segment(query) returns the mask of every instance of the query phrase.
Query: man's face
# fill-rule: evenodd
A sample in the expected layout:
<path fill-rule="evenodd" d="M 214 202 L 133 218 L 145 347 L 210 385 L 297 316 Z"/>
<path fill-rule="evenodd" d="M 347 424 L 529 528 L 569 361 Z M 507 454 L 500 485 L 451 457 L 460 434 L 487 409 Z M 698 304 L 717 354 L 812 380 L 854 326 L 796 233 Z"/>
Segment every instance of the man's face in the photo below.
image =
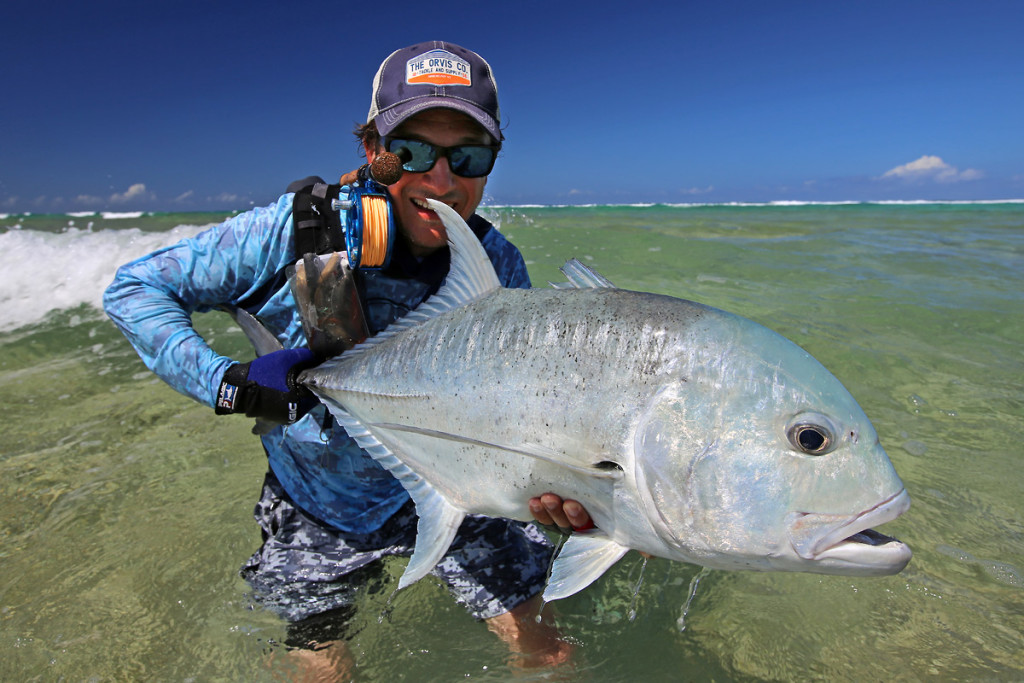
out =
<path fill-rule="evenodd" d="M 480 204 L 487 178 L 463 178 L 452 173 L 447 158 L 441 157 L 429 171 L 418 173 L 405 171 L 399 181 L 388 187 L 393 203 L 396 220 L 414 255 L 422 257 L 446 245 L 446 233 L 440 219 L 421 202 L 426 198 L 435 199 L 451 206 L 467 221 Z M 446 147 L 468 144 L 489 144 L 493 142 L 489 134 L 471 118 L 455 110 L 438 108 L 424 111 L 408 119 L 391 133 L 390 137 L 408 137 Z M 367 160 L 372 163 L 379 150 L 366 148 Z"/>

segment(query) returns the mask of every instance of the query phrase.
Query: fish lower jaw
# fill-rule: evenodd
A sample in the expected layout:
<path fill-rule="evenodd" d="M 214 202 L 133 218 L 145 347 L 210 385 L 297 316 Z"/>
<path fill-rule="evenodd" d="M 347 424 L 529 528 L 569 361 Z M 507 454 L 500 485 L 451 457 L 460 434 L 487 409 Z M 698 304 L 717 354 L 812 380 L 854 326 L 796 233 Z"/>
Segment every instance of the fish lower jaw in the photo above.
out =
<path fill-rule="evenodd" d="M 811 540 L 816 534 L 802 534 L 797 531 L 798 526 L 808 530 L 818 524 L 826 527 L 833 515 L 802 514 L 791 529 L 791 539 L 795 553 L 816 566 L 809 571 L 850 575 L 888 575 L 897 573 L 903 569 L 912 557 L 911 549 L 899 540 L 876 531 L 870 527 L 893 520 L 910 508 L 910 497 L 904 488 L 897 493 L 872 508 L 820 535 L 815 542 Z"/>
<path fill-rule="evenodd" d="M 910 548 L 899 540 L 879 533 L 871 529 L 867 529 L 818 553 L 813 560 L 817 566 L 813 571 L 823 573 L 864 576 L 882 576 L 896 574 L 903 570 L 909 562 L 912 556 Z"/>

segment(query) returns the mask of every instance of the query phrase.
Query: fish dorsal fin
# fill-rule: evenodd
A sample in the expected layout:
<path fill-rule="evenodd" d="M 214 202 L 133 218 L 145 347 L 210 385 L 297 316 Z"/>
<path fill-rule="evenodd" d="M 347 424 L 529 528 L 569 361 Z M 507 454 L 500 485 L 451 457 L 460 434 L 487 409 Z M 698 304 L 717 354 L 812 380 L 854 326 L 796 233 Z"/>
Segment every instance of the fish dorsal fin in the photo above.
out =
<path fill-rule="evenodd" d="M 629 549 L 612 540 L 600 530 L 582 533 L 574 533 L 562 547 L 553 563 L 551 573 L 542 598 L 546 601 L 552 601 L 570 596 L 586 588 L 624 555 Z"/>
<path fill-rule="evenodd" d="M 456 308 L 482 297 L 501 286 L 493 265 L 479 240 L 462 217 L 453 209 L 447 205 L 432 199 L 426 199 L 427 203 L 441 219 L 446 229 L 447 239 L 451 252 L 451 263 L 448 275 L 442 288 L 429 301 L 440 298 L 451 301 L 451 308 Z"/>
<path fill-rule="evenodd" d="M 593 288 L 616 288 L 609 280 L 576 259 L 570 259 L 560 269 L 567 279 L 566 283 L 548 283 L 556 289 L 569 289 L 576 288 L 580 289 Z"/>
<path fill-rule="evenodd" d="M 428 203 L 445 225 L 451 256 L 449 272 L 441 288 L 432 296 L 404 317 L 394 322 L 381 332 L 345 353 L 346 357 L 350 357 L 398 333 L 474 301 L 502 287 L 494 268 L 483 246 L 464 220 L 454 209 L 436 200 L 426 199 Z"/>
<path fill-rule="evenodd" d="M 399 582 L 399 589 L 404 588 L 424 577 L 443 557 L 453 541 L 466 512 L 454 506 L 428 482 L 401 461 L 356 418 L 329 397 L 322 397 L 337 421 L 355 441 L 362 448 L 377 462 L 398 479 L 415 503 L 418 517 L 416 543 L 411 558 Z"/>

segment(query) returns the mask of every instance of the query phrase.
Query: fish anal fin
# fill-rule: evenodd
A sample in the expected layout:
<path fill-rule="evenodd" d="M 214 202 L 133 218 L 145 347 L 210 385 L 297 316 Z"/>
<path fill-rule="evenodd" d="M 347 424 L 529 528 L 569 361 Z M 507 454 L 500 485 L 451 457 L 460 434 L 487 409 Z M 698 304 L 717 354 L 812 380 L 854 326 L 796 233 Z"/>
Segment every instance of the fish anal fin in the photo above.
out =
<path fill-rule="evenodd" d="M 601 531 L 586 533 L 574 533 L 566 542 L 553 562 L 552 569 L 543 597 L 546 602 L 568 597 L 586 588 L 628 552 L 628 548 L 614 541 Z"/>
<path fill-rule="evenodd" d="M 405 571 L 399 581 L 399 590 L 417 581 L 431 571 L 444 556 L 453 541 L 465 515 L 464 511 L 453 506 L 426 482 L 421 480 L 421 484 L 410 492 L 415 502 L 418 516 L 416 543 L 414 550 Z"/>
<path fill-rule="evenodd" d="M 455 507 L 428 482 L 403 463 L 356 418 L 349 413 L 339 404 L 328 397 L 324 397 L 324 401 L 337 421 L 356 442 L 363 449 L 376 461 L 398 479 L 415 503 L 418 517 L 416 544 L 408 565 L 399 582 L 400 589 L 412 584 L 427 574 L 444 556 L 452 542 L 465 515 L 465 511 Z"/>

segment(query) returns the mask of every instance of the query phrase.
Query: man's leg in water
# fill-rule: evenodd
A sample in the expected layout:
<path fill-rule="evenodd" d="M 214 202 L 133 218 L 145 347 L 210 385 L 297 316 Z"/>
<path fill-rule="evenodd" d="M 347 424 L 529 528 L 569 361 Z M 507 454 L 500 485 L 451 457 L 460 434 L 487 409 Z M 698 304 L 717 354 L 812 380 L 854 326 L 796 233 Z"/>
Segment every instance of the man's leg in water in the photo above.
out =
<path fill-rule="evenodd" d="M 270 474 L 255 512 L 264 534 L 264 544 L 241 571 L 260 603 L 291 621 L 287 646 L 309 652 L 298 657 L 320 664 L 337 657 L 339 646 L 349 635 L 345 628 L 352 613 L 346 610 L 357 594 L 381 590 L 380 559 L 389 554 L 410 554 L 415 543 L 416 517 L 411 503 L 394 515 L 377 533 L 351 536 L 318 522 L 297 509 Z M 472 515 L 465 520 L 449 551 L 432 573 L 443 579 L 459 602 L 522 657 L 523 665 L 557 663 L 568 658 L 571 647 L 559 637 L 550 620 L 537 620 L 541 601 L 535 598 L 543 589 L 552 553 L 551 543 L 534 525 Z"/>
<path fill-rule="evenodd" d="M 546 616 L 538 621 L 538 617 L 544 604 L 538 595 L 503 614 L 486 620 L 487 627 L 507 644 L 511 652 L 520 655 L 519 664 L 525 668 L 556 667 L 570 662 L 574 646 L 562 639 L 551 618 Z"/>
<path fill-rule="evenodd" d="M 537 619 L 543 605 L 539 597 L 545 585 L 553 551 L 553 547 L 545 535 L 532 524 L 479 516 L 469 516 L 464 521 L 448 553 L 432 572 L 445 581 L 456 599 L 473 615 L 484 620 L 490 630 L 509 646 L 512 653 L 519 655 L 521 666 L 551 666 L 566 662 L 570 658 L 572 647 L 560 637 L 551 618 Z"/>

